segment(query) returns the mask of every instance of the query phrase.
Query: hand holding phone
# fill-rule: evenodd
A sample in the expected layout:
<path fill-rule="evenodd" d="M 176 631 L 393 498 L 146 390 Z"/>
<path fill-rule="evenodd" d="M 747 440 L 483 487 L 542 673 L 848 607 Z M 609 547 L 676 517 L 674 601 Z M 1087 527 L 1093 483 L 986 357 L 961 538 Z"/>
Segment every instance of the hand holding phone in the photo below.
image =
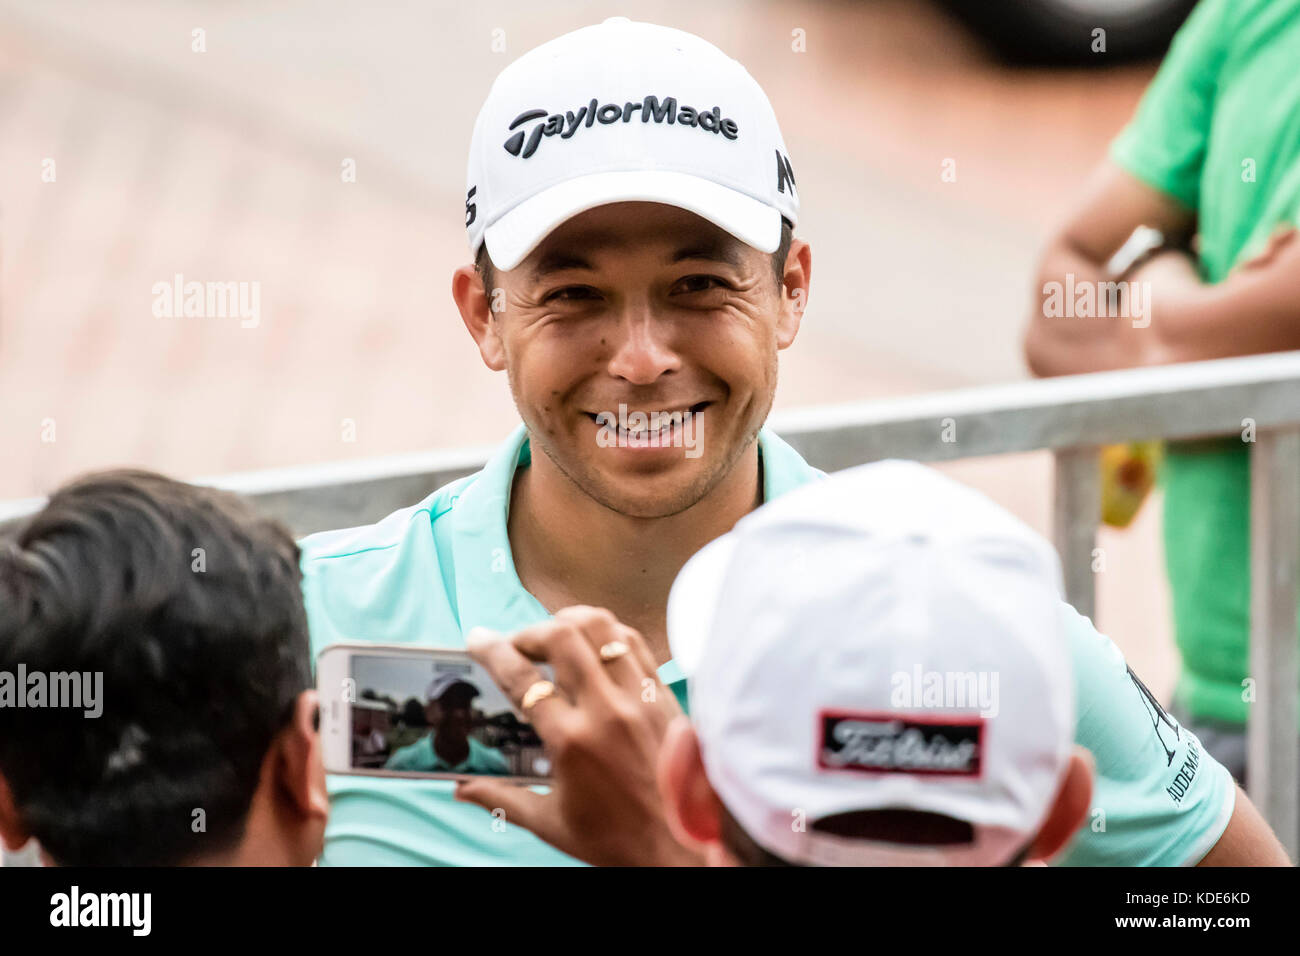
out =
<path fill-rule="evenodd" d="M 543 794 L 481 778 L 458 785 L 456 797 L 492 810 L 503 809 L 506 821 L 522 826 L 560 850 L 594 865 L 694 865 L 703 862 L 699 854 L 680 845 L 669 828 L 657 780 L 659 751 L 671 722 L 684 717 L 673 693 L 658 679 L 654 660 L 642 636 L 602 608 L 576 607 L 560 610 L 553 620 L 507 635 L 471 631 L 468 642 L 471 657 L 485 668 L 536 729 L 552 759 L 551 789 Z M 540 668 L 549 664 L 553 679 Z"/>

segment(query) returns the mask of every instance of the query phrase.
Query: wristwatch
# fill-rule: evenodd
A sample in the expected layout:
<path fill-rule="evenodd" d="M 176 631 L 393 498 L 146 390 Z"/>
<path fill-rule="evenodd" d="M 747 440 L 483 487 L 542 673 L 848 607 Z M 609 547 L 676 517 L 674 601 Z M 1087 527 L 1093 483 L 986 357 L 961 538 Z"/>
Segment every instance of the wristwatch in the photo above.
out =
<path fill-rule="evenodd" d="M 1119 279 L 1128 274 L 1166 248 L 1167 242 L 1165 234 L 1160 230 L 1149 226 L 1139 225 L 1105 265 L 1106 272 L 1112 279 Z"/>

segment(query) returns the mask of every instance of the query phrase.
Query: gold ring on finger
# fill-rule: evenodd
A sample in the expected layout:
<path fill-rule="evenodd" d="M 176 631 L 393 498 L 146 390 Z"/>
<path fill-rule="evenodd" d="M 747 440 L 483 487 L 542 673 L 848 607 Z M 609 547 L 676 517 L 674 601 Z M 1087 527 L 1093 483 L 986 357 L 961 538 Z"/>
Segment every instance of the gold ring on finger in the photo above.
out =
<path fill-rule="evenodd" d="M 539 680 L 534 683 L 525 691 L 520 705 L 522 710 L 527 712 L 541 701 L 555 693 L 556 687 L 551 681 Z"/>
<path fill-rule="evenodd" d="M 602 645 L 599 650 L 601 660 L 607 662 L 615 660 L 627 654 L 630 649 L 626 643 L 620 640 L 615 640 Z"/>

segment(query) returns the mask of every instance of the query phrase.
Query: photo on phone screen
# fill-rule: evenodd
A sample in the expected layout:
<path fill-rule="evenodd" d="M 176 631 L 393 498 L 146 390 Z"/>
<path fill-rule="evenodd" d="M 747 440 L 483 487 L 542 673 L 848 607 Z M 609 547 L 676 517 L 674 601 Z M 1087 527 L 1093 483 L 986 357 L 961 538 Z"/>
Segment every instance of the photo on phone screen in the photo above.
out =
<path fill-rule="evenodd" d="M 347 768 L 326 766 L 336 772 L 454 777 L 492 776 L 536 779 L 549 776 L 551 766 L 541 741 L 531 725 L 520 719 L 510 701 L 483 670 L 461 651 L 412 651 L 372 652 L 349 648 L 344 661 L 337 658 L 341 648 L 331 648 L 322 654 L 322 665 L 329 654 L 335 679 L 346 674 L 342 704 L 347 711 Z M 328 688 L 322 687 L 322 700 L 328 699 Z M 330 729 L 339 734 L 341 725 Z"/>

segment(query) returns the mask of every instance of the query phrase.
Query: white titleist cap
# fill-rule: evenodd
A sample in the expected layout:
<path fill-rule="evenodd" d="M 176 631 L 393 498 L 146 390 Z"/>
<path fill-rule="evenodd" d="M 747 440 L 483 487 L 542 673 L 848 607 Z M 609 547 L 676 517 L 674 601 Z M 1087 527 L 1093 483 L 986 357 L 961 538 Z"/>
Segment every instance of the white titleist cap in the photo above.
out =
<path fill-rule="evenodd" d="M 793 170 L 772 108 L 763 90 L 743 66 L 703 39 L 682 31 L 616 17 L 551 40 L 520 57 L 498 75 L 475 122 L 468 164 L 466 223 L 472 255 L 485 240 L 493 263 L 504 271 L 515 267 L 555 228 L 580 212 L 609 203 L 638 200 L 670 204 L 698 214 L 760 251 L 772 253 L 779 245 L 782 216 L 795 225 L 798 212 Z"/>
<path fill-rule="evenodd" d="M 836 865 L 998 865 L 1008 863 L 1036 834 L 1051 807 L 1071 755 L 1075 713 L 1058 558 L 1049 543 L 982 495 L 918 464 L 890 461 L 847 470 L 778 498 L 754 512 L 691 558 L 672 585 L 667 622 L 672 653 L 689 679 L 690 708 L 708 778 L 727 809 L 758 845 L 791 862 Z M 971 825 L 973 841 L 932 846 L 838 836 L 817 830 L 815 821 L 843 813 L 890 809 L 936 813 Z"/>

